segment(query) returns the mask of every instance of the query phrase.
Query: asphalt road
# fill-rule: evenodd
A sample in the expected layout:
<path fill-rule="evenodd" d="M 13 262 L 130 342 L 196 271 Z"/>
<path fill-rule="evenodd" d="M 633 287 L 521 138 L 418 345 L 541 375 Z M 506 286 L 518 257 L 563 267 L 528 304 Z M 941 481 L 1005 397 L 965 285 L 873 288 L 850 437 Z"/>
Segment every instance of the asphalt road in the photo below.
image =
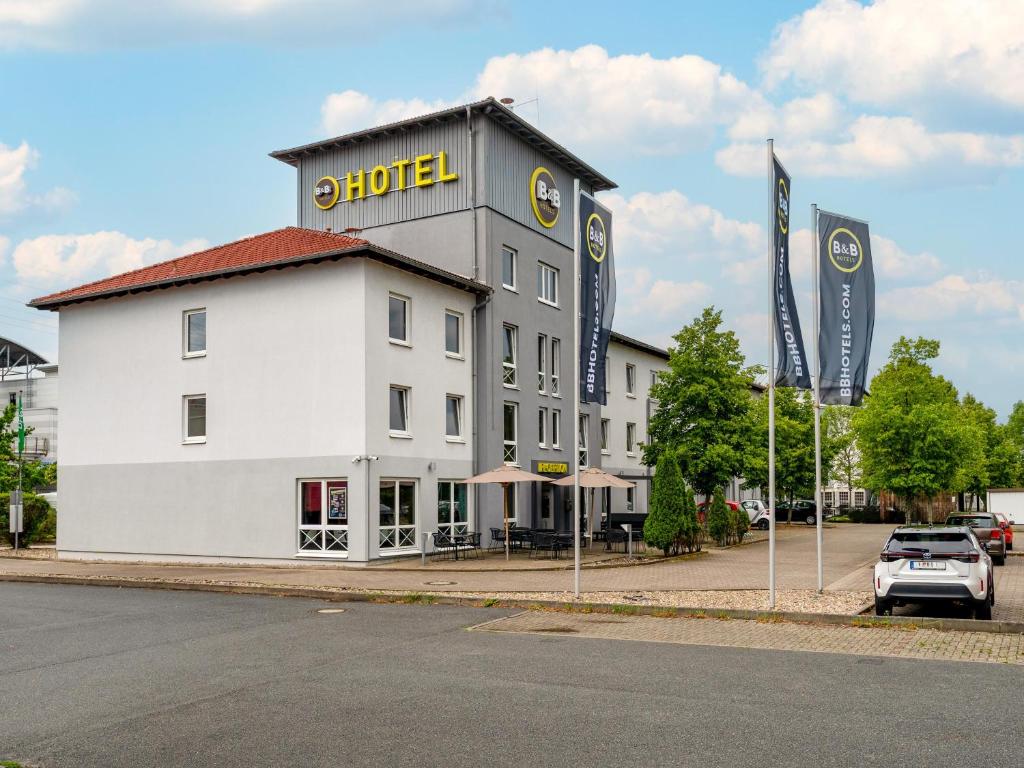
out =
<path fill-rule="evenodd" d="M 218 594 L 0 583 L 0 757 L 46 766 L 537 766 L 874 766 L 1021 766 L 1020 693 L 1024 672 L 994 664 L 950 663 L 528 635 L 469 632 L 465 628 L 507 612 L 473 608 L 347 604 Z M 345 607 L 344 614 L 317 615 L 323 607 Z"/>

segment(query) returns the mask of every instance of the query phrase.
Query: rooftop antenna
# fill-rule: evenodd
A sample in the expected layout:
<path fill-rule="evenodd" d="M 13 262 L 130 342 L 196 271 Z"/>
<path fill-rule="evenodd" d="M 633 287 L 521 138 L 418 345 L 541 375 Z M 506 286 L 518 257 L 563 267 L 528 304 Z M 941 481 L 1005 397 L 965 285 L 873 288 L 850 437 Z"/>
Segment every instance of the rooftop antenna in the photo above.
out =
<path fill-rule="evenodd" d="M 540 124 L 540 119 L 539 94 L 532 99 L 516 103 L 514 98 L 510 97 L 503 97 L 498 101 L 512 111 L 515 111 L 517 107 L 520 107 L 532 103 L 536 104 L 536 123 L 539 128 Z"/>

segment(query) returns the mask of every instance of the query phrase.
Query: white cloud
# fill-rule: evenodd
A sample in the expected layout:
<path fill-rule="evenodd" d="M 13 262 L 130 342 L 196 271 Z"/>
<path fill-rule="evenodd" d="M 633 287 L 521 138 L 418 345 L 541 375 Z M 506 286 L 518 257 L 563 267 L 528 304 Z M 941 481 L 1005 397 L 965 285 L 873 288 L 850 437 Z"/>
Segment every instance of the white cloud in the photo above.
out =
<path fill-rule="evenodd" d="M 906 101 L 927 102 L 946 92 L 1016 109 L 1024 108 L 1024 47 L 1021 43 L 1024 26 L 1024 4 L 1017 0 L 880 0 L 865 5 L 851 0 L 826 0 L 780 26 L 761 64 L 769 87 L 788 79 L 814 87 L 826 87 L 849 94 L 853 100 L 868 104 L 903 107 Z"/>
<path fill-rule="evenodd" d="M 359 0 L 162 0 L 158 2 L 127 2 L 123 0 L 0 0 L 0 48 L 31 48 L 68 49 L 161 46 L 183 42 L 210 41 L 266 41 L 292 45 L 319 45 L 333 51 L 343 34 L 345 45 L 386 36 L 391 23 L 468 23 L 493 9 L 494 2 L 476 3 L 471 0 L 394 0 L 384 3 L 366 3 Z M 316 36 L 299 34 L 313 28 Z"/>
<path fill-rule="evenodd" d="M 879 297 L 879 305 L 885 313 L 897 318 L 920 321 L 939 321 L 965 314 L 982 317 L 999 318 L 1012 322 L 1024 321 L 1024 282 L 983 277 L 975 279 L 960 274 L 950 274 L 923 285 L 896 289 L 883 294 Z"/>
<path fill-rule="evenodd" d="M 444 109 L 454 103 L 440 100 L 430 102 L 419 99 L 403 100 L 399 99 L 377 100 L 357 91 L 348 90 L 328 95 L 321 107 L 321 125 L 326 134 L 334 136 L 357 131 L 370 127 L 387 124 L 411 117 L 424 115 Z"/>
<path fill-rule="evenodd" d="M 712 291 L 709 285 L 699 280 L 681 281 L 666 279 L 654 279 L 650 270 L 644 267 L 617 269 L 617 293 L 615 319 L 615 328 L 643 328 L 643 339 L 660 333 L 659 338 L 666 338 L 691 319 L 694 314 L 709 301 Z"/>
<path fill-rule="evenodd" d="M 482 97 L 513 97 L 522 102 L 539 96 L 540 127 L 570 146 L 588 148 L 600 145 L 627 143 L 634 152 L 677 152 L 708 143 L 717 127 L 728 126 L 741 115 L 766 105 L 758 93 L 711 61 L 691 54 L 662 60 L 647 54 L 611 56 L 599 45 L 587 45 L 574 50 L 545 49 L 491 58 L 477 76 L 475 84 L 458 99 L 426 102 L 421 100 L 378 100 L 354 90 L 328 95 L 321 108 L 324 126 L 330 134 L 378 125 Z M 520 114 L 532 119 L 535 113 L 528 110 Z"/>
<path fill-rule="evenodd" d="M 22 282 L 35 288 L 65 288 L 80 283 L 135 269 L 203 249 L 208 246 L 205 240 L 193 240 L 178 244 L 169 241 L 150 238 L 138 240 L 116 231 L 102 231 L 96 233 L 76 235 L 46 235 L 21 241 L 14 250 L 12 260 L 17 276 Z"/>
<path fill-rule="evenodd" d="M 11 148 L 0 142 L 0 216 L 14 214 L 32 206 L 38 206 L 46 208 L 55 208 L 67 204 L 74 199 L 74 194 L 65 188 L 57 187 L 41 195 L 29 193 L 25 179 L 26 172 L 35 167 L 39 157 L 39 152 L 23 141 L 18 147 Z"/>
<path fill-rule="evenodd" d="M 0 235 L 0 268 L 4 265 L 6 261 L 6 255 L 9 249 L 10 241 L 7 237 Z"/>
<path fill-rule="evenodd" d="M 866 177 L 898 175 L 924 171 L 973 172 L 992 175 L 1001 168 L 1024 166 L 1024 133 L 1008 136 L 963 132 L 932 132 L 915 120 L 905 117 L 860 116 L 852 122 L 844 139 L 834 143 L 811 139 L 788 140 L 785 136 L 777 143 L 777 152 L 794 173 L 820 177 Z M 716 153 L 716 163 L 726 172 L 737 175 L 754 176 L 764 173 L 765 151 L 763 144 L 734 143 Z"/>

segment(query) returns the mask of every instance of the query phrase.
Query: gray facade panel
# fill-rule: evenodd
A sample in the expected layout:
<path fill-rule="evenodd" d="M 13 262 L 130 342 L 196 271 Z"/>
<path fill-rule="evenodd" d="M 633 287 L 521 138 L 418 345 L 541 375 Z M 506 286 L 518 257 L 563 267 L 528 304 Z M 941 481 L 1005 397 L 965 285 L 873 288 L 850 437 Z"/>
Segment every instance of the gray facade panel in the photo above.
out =
<path fill-rule="evenodd" d="M 341 150 L 328 151 L 301 159 L 298 170 L 298 221 L 300 226 L 322 230 L 328 227 L 338 233 L 349 227 L 366 228 L 458 211 L 470 207 L 470 185 L 469 148 L 466 121 L 454 122 L 431 126 Z M 407 185 L 405 190 L 397 190 L 395 172 L 391 171 L 391 192 L 376 196 L 369 196 L 369 177 L 366 182 L 367 198 L 346 202 L 345 182 L 346 174 L 360 170 L 370 171 L 376 165 L 389 166 L 398 159 L 414 159 L 417 155 L 430 154 L 435 156 L 441 151 L 447 152 L 447 171 L 459 174 L 459 180 L 422 187 L 411 186 L 412 167 L 406 167 Z M 338 203 L 330 210 L 322 210 L 314 204 L 313 193 L 316 182 L 326 175 L 340 179 L 341 195 Z M 438 171 L 435 160 L 434 177 Z"/>

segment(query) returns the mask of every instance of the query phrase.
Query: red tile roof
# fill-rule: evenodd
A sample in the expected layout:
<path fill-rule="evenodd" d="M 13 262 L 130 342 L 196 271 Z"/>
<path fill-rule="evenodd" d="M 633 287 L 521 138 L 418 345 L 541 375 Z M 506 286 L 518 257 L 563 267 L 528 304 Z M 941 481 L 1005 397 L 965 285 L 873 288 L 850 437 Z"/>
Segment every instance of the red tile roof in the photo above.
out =
<path fill-rule="evenodd" d="M 277 263 L 299 260 L 317 255 L 364 249 L 371 245 L 366 240 L 335 233 L 296 227 L 286 227 L 149 266 L 34 299 L 29 306 L 50 308 L 82 299 L 129 292 L 149 286 L 155 287 L 187 282 L 191 279 L 211 277 Z"/>

